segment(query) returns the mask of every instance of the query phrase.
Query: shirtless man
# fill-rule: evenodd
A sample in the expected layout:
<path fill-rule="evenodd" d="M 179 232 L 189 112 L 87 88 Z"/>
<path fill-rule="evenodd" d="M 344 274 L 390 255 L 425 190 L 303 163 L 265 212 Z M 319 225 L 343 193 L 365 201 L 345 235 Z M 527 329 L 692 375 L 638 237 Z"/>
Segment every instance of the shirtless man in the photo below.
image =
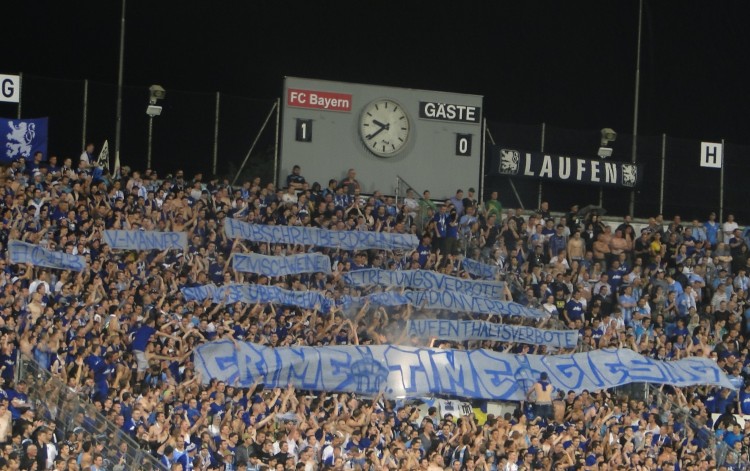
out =
<path fill-rule="evenodd" d="M 545 419 L 548 420 L 553 417 L 552 398 L 553 387 L 548 380 L 547 372 L 541 372 L 539 381 L 537 381 L 527 393 L 527 398 L 530 398 L 533 393 L 535 395 L 534 402 L 536 415 Z"/>

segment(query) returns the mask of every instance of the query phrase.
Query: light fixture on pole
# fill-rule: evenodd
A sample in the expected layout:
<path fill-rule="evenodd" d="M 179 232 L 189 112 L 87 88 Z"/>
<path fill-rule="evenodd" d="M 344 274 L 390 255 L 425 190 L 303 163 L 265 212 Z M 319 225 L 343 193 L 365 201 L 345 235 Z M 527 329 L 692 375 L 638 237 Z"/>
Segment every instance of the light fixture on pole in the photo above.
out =
<path fill-rule="evenodd" d="M 613 129 L 609 128 L 603 128 L 601 131 L 601 137 L 600 146 L 597 154 L 600 158 L 604 158 L 611 157 L 613 149 L 607 145 L 616 140 L 617 134 Z"/>
<path fill-rule="evenodd" d="M 598 150 L 597 154 L 601 159 L 607 158 L 612 156 L 613 150 L 609 145 L 610 142 L 614 142 L 616 140 L 617 134 L 613 129 L 609 128 L 604 128 L 600 131 L 601 135 L 600 146 Z M 604 187 L 600 186 L 599 195 L 599 206 L 602 207 L 603 205 L 603 188 Z"/>
<path fill-rule="evenodd" d="M 157 102 L 165 98 L 166 92 L 164 88 L 158 85 L 153 85 L 149 87 L 149 104 L 147 107 L 146 113 L 149 117 L 148 141 L 147 158 L 147 168 L 151 169 L 152 153 L 153 121 L 153 118 L 160 115 L 162 111 L 162 106 L 156 104 Z"/>

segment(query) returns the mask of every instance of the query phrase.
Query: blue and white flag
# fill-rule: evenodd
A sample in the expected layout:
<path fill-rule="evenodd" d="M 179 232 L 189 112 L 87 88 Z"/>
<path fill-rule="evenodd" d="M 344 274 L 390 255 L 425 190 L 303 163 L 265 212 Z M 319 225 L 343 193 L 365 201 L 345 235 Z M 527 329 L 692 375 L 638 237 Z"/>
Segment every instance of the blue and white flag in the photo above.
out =
<path fill-rule="evenodd" d="M 350 272 L 344 275 L 344 280 L 349 284 L 355 286 L 363 286 L 374 285 L 420 289 L 435 290 L 440 291 L 445 290 L 475 296 L 495 298 L 503 297 L 504 286 L 502 282 L 484 281 L 460 278 L 428 270 L 398 270 L 364 269 Z"/>
<path fill-rule="evenodd" d="M 362 231 L 338 231 L 315 228 L 295 226 L 280 226 L 253 224 L 230 218 L 225 218 L 224 228 L 226 236 L 231 239 L 239 238 L 256 242 L 287 244 L 298 244 L 321 247 L 338 248 L 346 250 L 357 250 L 380 249 L 386 250 L 405 249 L 413 249 L 417 247 L 419 242 L 416 236 L 412 234 L 393 234 L 380 232 Z"/>
<path fill-rule="evenodd" d="M 547 330 L 526 326 L 500 324 L 484 321 L 437 319 L 412 319 L 407 324 L 407 332 L 410 337 L 448 339 L 455 341 L 465 341 L 472 340 L 509 342 L 533 345 L 545 345 L 558 348 L 573 348 L 577 346 L 579 332 L 575 330 Z"/>
<path fill-rule="evenodd" d="M 143 250 L 161 250 L 172 249 L 185 250 L 187 247 L 187 233 L 183 232 L 172 232 L 129 230 L 105 230 L 103 233 L 103 242 L 107 244 L 113 249 L 122 249 L 142 251 Z"/>
<path fill-rule="evenodd" d="M 343 297 L 342 301 L 344 306 L 362 306 L 367 299 L 372 305 L 397 306 L 409 304 L 417 308 L 428 309 L 437 309 L 455 312 L 491 315 L 517 316 L 538 319 L 549 317 L 549 313 L 529 308 L 517 303 L 484 297 L 471 296 L 455 292 L 446 291 L 424 290 L 426 291 L 385 292 L 375 293 L 359 297 Z"/>
<path fill-rule="evenodd" d="M 194 362 L 205 384 L 214 379 L 243 388 L 258 380 L 267 388 L 285 388 L 291 385 L 297 389 L 371 395 L 381 392 L 390 399 L 428 395 L 446 395 L 451 397 L 521 401 L 541 373 L 546 373 L 553 387 L 568 392 L 597 391 L 636 382 L 664 384 L 680 387 L 707 384 L 736 389 L 723 371 L 714 361 L 707 358 L 692 357 L 675 361 L 659 361 L 639 354 L 629 349 L 605 349 L 575 354 L 555 355 L 515 355 L 486 350 L 465 350 L 437 349 L 387 345 L 367 346 L 289 347 L 271 348 L 251 343 L 222 340 L 201 345 L 194 350 Z"/>
<path fill-rule="evenodd" d="M 288 256 L 270 256 L 251 253 L 246 254 L 238 253 L 233 253 L 232 258 L 233 267 L 236 271 L 253 273 L 270 276 L 280 276 L 304 273 L 309 273 L 322 272 L 327 274 L 331 272 L 331 261 L 329 257 L 319 253 L 313 253 L 299 254 Z"/>
<path fill-rule="evenodd" d="M 465 257 L 462 261 L 462 268 L 472 275 L 486 279 L 495 279 L 497 275 L 500 271 L 500 267 L 479 262 Z"/>
<path fill-rule="evenodd" d="M 0 164 L 8 164 L 22 157 L 28 160 L 37 152 L 41 152 L 46 160 L 47 156 L 48 128 L 48 118 L 26 119 L 12 119 L 0 118 L 0 142 L 2 145 L 2 157 L 0 157 Z"/>
<path fill-rule="evenodd" d="M 35 266 L 39 266 L 58 269 L 77 271 L 82 271 L 86 266 L 86 259 L 82 256 L 49 250 L 42 247 L 17 240 L 11 240 L 8 245 L 9 251 L 9 255 L 11 263 L 19 263 L 24 264 L 29 263 Z"/>

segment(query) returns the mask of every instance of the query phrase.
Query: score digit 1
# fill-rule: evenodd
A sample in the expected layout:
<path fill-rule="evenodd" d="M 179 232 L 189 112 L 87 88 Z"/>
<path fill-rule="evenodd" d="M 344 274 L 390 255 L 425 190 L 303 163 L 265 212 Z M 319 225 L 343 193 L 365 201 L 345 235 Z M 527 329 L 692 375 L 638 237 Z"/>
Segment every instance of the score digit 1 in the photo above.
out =
<path fill-rule="evenodd" d="M 296 118 L 296 130 L 295 137 L 296 141 L 303 142 L 312 142 L 312 119 L 302 119 Z"/>
<path fill-rule="evenodd" d="M 471 156 L 472 150 L 472 134 L 457 134 L 456 137 L 455 154 L 459 156 Z"/>

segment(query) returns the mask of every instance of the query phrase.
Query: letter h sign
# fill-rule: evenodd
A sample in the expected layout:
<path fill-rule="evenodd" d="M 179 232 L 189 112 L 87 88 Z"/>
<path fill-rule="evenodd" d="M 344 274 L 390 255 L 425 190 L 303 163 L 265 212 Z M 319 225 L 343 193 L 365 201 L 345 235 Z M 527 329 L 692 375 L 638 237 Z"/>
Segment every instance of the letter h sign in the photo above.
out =
<path fill-rule="evenodd" d="M 723 155 L 723 143 L 701 142 L 701 161 L 700 163 L 701 167 L 717 168 L 721 168 L 723 163 L 722 161 Z"/>

